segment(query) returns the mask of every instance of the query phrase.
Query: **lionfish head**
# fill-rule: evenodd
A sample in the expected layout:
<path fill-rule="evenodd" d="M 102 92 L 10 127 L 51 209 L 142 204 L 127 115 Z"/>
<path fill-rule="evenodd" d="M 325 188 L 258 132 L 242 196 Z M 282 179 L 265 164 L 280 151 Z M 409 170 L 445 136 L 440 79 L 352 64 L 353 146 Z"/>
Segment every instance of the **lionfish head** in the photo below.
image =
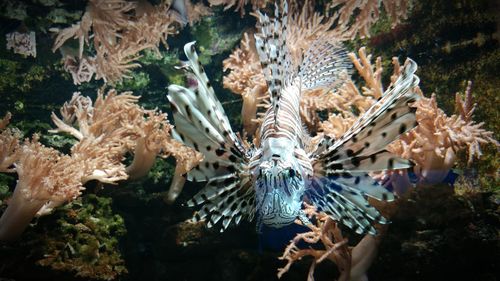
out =
<path fill-rule="evenodd" d="M 256 205 L 258 224 L 258 228 L 263 224 L 277 228 L 291 224 L 299 216 L 302 205 L 302 199 L 305 189 L 305 181 L 300 166 L 294 161 L 282 161 L 280 158 L 264 161 L 259 165 L 255 179 Z"/>

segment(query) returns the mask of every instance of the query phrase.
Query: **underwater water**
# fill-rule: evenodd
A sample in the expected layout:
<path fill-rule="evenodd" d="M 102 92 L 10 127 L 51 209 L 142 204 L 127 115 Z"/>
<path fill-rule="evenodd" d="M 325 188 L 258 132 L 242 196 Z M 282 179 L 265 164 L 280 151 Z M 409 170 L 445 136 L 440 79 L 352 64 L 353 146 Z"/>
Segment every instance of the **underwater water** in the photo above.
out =
<path fill-rule="evenodd" d="M 41 0 L 21 1 L 5 0 L 0 3 L 0 119 L 10 112 L 10 120 L 0 123 L 0 234 L 0 281 L 15 280 L 278 280 L 277 271 L 288 263 L 280 257 L 295 235 L 312 230 L 296 223 L 279 229 L 266 226 L 258 232 L 255 217 L 251 222 L 245 218 L 221 232 L 221 225 L 207 229 L 206 222 L 190 222 L 197 207 L 190 207 L 187 202 L 205 186 L 204 182 L 183 181 L 181 164 L 196 163 L 198 155 L 179 143 L 172 144 L 173 109 L 167 98 L 168 87 L 174 84 L 190 88 L 201 83 L 178 68 L 187 58 L 183 50 L 184 44 L 195 41 L 199 60 L 233 128 L 248 143 L 252 143 L 248 120 L 259 117 L 245 110 L 250 88 L 267 90 L 264 79 L 253 72 L 252 59 L 240 54 L 241 64 L 228 61 L 244 43 L 245 33 L 256 33 L 257 18 L 251 13 L 258 8 L 272 16 L 275 8 L 272 1 L 235 1 L 244 5 L 230 5 L 231 1 L 181 1 Z M 334 33 L 345 49 L 362 60 L 361 46 L 371 57 L 366 73 L 351 65 L 351 78 L 358 91 L 345 100 L 313 100 L 308 107 L 314 118 L 303 117 L 304 125 L 313 136 L 331 135 L 337 139 L 367 107 L 378 99 L 374 91 L 389 88 L 393 73 L 392 57 L 398 57 L 402 67 L 407 57 L 418 64 L 419 86 L 428 103 L 416 112 L 418 126 L 415 134 L 406 136 L 408 142 L 416 139 L 416 148 L 399 153 L 417 164 L 407 171 L 405 186 L 390 173 L 388 187 L 399 196 L 394 202 L 369 201 L 390 223 L 375 236 L 361 235 L 340 222 L 334 226 L 346 243 L 314 267 L 314 280 L 400 280 L 499 280 L 500 164 L 499 159 L 500 113 L 500 31 L 499 2 L 492 0 L 434 1 L 368 0 L 347 14 L 347 27 L 365 24 L 368 31 L 350 29 Z M 298 52 L 312 45 L 307 36 L 321 38 L 340 25 L 339 20 L 326 23 L 352 1 L 290 1 L 289 26 L 298 25 Z M 314 257 L 306 255 L 301 259 L 297 258 L 279 280 L 307 280 Z M 326 246 L 322 240 L 315 243 L 299 242 L 297 246 L 320 255 Z M 111 105 L 112 89 L 119 93 L 131 91 L 130 96 Z M 154 136 L 142 142 L 153 155 L 139 159 L 142 136 Z M 439 180 L 430 181 L 422 171 L 439 171 Z M 373 239 L 367 247 L 356 247 L 365 237 Z M 172 199 L 172 184 L 184 189 Z M 75 91 L 85 98 L 71 100 Z M 307 28 L 307 24 L 321 26 L 315 31 Z M 14 40 L 13 32 L 26 36 Z M 54 210 L 48 209 L 46 203 L 54 203 Z M 457 102 L 455 93 L 465 100 Z M 350 256 L 366 261 L 364 265 Z M 256 52 L 253 59 L 260 66 Z M 321 222 L 319 215 L 312 223 Z"/>

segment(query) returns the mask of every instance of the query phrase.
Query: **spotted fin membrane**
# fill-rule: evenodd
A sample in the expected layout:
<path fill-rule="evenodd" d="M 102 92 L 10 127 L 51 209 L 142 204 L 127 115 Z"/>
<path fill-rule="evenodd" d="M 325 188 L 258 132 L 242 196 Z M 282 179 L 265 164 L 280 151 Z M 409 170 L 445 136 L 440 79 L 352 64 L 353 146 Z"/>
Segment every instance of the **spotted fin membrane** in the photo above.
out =
<path fill-rule="evenodd" d="M 371 223 L 376 222 L 383 224 L 388 223 L 377 210 L 368 203 L 367 198 L 371 197 L 377 200 L 394 201 L 394 195 L 369 176 L 367 172 L 407 168 L 412 166 L 411 161 L 399 157 L 385 150 L 386 146 L 402 134 L 416 126 L 415 109 L 409 105 L 417 100 L 420 96 L 414 91 L 420 80 L 415 74 L 417 66 L 415 62 L 408 59 L 403 67 L 402 72 L 393 86 L 386 90 L 381 99 L 375 104 L 339 139 L 334 142 L 330 147 L 319 150 L 313 163 L 315 175 L 311 182 L 311 186 L 306 195 L 318 209 L 327 213 L 333 218 L 361 234 L 366 233 L 375 234 L 376 230 Z"/>
<path fill-rule="evenodd" d="M 249 152 L 243 147 L 241 139 L 233 132 L 223 108 L 215 95 L 212 87 L 199 60 L 194 47 L 195 42 L 185 44 L 184 51 L 188 59 L 184 64 L 182 68 L 194 74 L 198 84 L 195 90 L 176 85 L 170 85 L 168 89 L 169 93 L 168 98 L 172 108 L 175 127 L 172 134 L 174 138 L 193 148 L 204 155 L 204 160 L 187 175 L 189 180 L 207 182 L 206 186 L 187 203 L 188 206 L 203 205 L 199 211 L 194 215 L 193 221 L 206 220 L 209 227 L 221 222 L 221 231 L 227 228 L 231 222 L 238 224 L 243 216 L 252 219 L 254 211 L 254 193 L 246 167 L 249 157 Z"/>

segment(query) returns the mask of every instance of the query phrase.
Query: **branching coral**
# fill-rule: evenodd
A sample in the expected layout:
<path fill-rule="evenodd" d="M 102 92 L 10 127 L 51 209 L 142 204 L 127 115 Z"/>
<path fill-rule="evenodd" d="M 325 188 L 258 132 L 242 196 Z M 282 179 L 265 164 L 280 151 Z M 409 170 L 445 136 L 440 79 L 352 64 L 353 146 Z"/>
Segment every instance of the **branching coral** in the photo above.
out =
<path fill-rule="evenodd" d="M 224 87 L 229 89 L 234 93 L 241 95 L 243 99 L 243 105 L 241 113 L 243 120 L 244 133 L 248 135 L 253 135 L 257 129 L 259 122 L 255 120 L 259 108 L 266 108 L 266 100 L 268 99 L 267 90 L 267 86 L 256 51 L 254 46 L 253 36 L 249 36 L 249 33 L 244 33 L 240 48 L 236 49 L 229 57 L 223 61 L 223 71 L 230 70 L 229 74 L 223 77 L 223 83 Z"/>
<path fill-rule="evenodd" d="M 415 105 L 417 109 L 417 121 L 419 125 L 412 131 L 404 135 L 389 148 L 393 152 L 413 160 L 416 164 L 414 170 L 420 184 L 432 184 L 441 183 L 455 163 L 457 152 L 462 149 L 468 148 L 468 160 L 470 165 L 474 158 L 479 158 L 482 154 L 480 146 L 482 144 L 491 143 L 499 148 L 500 144 L 493 138 L 493 133 L 482 128 L 483 123 L 475 123 L 472 119 L 472 114 L 474 110 L 472 103 L 472 94 L 469 86 L 465 95 L 465 100 L 461 100 L 459 92 L 456 96 L 456 104 L 459 111 L 458 115 L 447 116 L 442 110 L 438 108 L 435 93 L 429 98 L 422 97 Z"/>
<path fill-rule="evenodd" d="M 126 92 L 119 94 L 114 90 L 110 90 L 105 97 L 100 91 L 94 105 L 89 97 L 82 97 L 79 93 L 75 93 L 72 99 L 61 108 L 62 120 L 53 114 L 52 118 L 58 128 L 52 132 L 65 132 L 80 140 L 85 140 L 98 142 L 91 146 L 84 146 L 84 148 L 99 147 L 106 150 L 106 158 L 101 163 L 120 165 L 124 158 L 125 154 L 130 153 L 134 156 L 132 162 L 124 171 L 132 180 L 145 176 L 152 167 L 157 156 L 167 157 L 173 155 L 177 161 L 176 170 L 168 197 L 173 201 L 180 192 L 182 186 L 179 182 L 185 173 L 201 162 L 201 155 L 193 150 L 177 142 L 170 137 L 170 131 L 171 127 L 167 119 L 167 115 L 156 110 L 146 110 L 137 105 L 138 97 Z M 104 169 L 102 173 L 94 174 L 95 179 L 102 181 L 98 176 L 118 171 L 112 169 L 108 172 Z M 71 154 L 77 153 L 82 149 L 76 148 Z"/>
<path fill-rule="evenodd" d="M 316 125 L 327 135 L 334 138 L 339 138 L 357 120 L 358 116 L 368 110 L 382 94 L 383 90 L 381 79 L 382 70 L 381 59 L 377 57 L 375 67 L 371 62 L 371 55 L 366 55 L 365 48 L 361 48 L 358 53 L 359 58 L 353 53 L 348 54 L 356 69 L 365 82 L 365 86 L 362 87 L 362 91 L 359 91 L 357 87 L 352 80 L 348 79 L 336 92 L 326 94 L 321 97 L 313 96 L 305 96 L 306 100 L 302 102 L 310 105 L 303 111 L 308 111 L 310 115 L 314 116 L 318 110 L 327 110 L 331 112 L 327 120 Z"/>
<path fill-rule="evenodd" d="M 238 11 L 238 9 L 242 18 L 245 14 L 245 5 L 246 5 L 250 3 L 252 6 L 252 10 L 256 10 L 260 8 L 265 8 L 267 4 L 271 2 L 272 1 L 266 0 L 208 0 L 211 6 L 225 5 L 224 6 L 224 10 L 231 9 L 234 5 L 235 9 L 233 10 Z"/>
<path fill-rule="evenodd" d="M 139 97 L 133 95 L 129 92 L 118 94 L 115 90 L 111 90 L 105 95 L 100 91 L 93 105 L 91 99 L 75 93 L 70 101 L 65 103 L 60 111 L 62 119 L 52 113 L 52 119 L 57 127 L 52 133 L 66 133 L 79 140 L 71 149 L 69 156 L 39 144 L 36 134 L 31 142 L 27 140 L 22 146 L 17 146 L 17 138 L 7 130 L 2 133 L 0 154 L 2 161 L 0 166 L 4 172 L 17 171 L 19 180 L 7 209 L 0 219 L 0 240 L 10 240 L 20 236 L 35 214 L 42 215 L 50 213 L 54 208 L 74 199 L 79 196 L 84 184 L 92 180 L 112 184 L 128 178 L 134 179 L 146 175 L 152 166 L 157 155 L 168 156 L 172 154 L 178 158 L 176 173 L 176 180 L 201 161 L 201 156 L 196 154 L 193 150 L 173 141 L 170 137 L 170 127 L 166 114 L 156 110 L 145 110 L 137 104 Z M 128 152 L 134 155 L 132 163 L 126 168 L 123 163 Z M 10 116 L 6 115 L 0 126 L 5 127 Z M 174 190 L 180 189 L 173 181 Z M 9 168 L 14 163 L 15 169 Z"/>
<path fill-rule="evenodd" d="M 62 121 L 54 113 L 51 117 L 58 128 L 51 131 L 68 133 L 80 141 L 72 150 L 72 154 L 80 154 L 96 147 L 105 150 L 106 162 L 121 165 L 126 153 L 131 152 L 136 156 L 130 166 L 120 172 L 129 174 L 133 179 L 145 175 L 150 169 L 159 150 L 157 138 L 168 138 L 169 127 L 165 114 L 157 113 L 153 111 L 147 112 L 137 105 L 138 97 L 133 95 L 129 92 L 118 94 L 115 90 L 111 90 L 105 97 L 100 91 L 93 106 L 91 98 L 80 96 L 79 92 L 74 94 L 72 99 L 61 108 Z M 105 169 L 103 172 L 94 174 L 94 178 L 107 174 Z M 145 114 L 149 115 L 148 119 L 143 118 Z"/>
<path fill-rule="evenodd" d="M 79 40 L 79 57 L 82 57 L 85 44 L 89 44 L 89 39 L 93 37 L 93 45 L 96 47 L 103 45 L 107 47 L 111 47 L 119 36 L 120 31 L 126 28 L 129 23 L 129 12 L 134 9 L 135 4 L 131 2 L 120 0 L 106 1 L 108 0 L 90 0 L 80 22 L 74 24 L 70 27 L 61 30 L 53 29 L 58 32 L 57 37 L 52 50 L 58 50 L 69 38 L 75 38 Z M 91 29 L 94 32 L 91 34 Z"/>
<path fill-rule="evenodd" d="M 16 238 L 21 234 L 38 211 L 49 201 L 60 202 L 68 201 L 77 197 L 83 188 L 80 180 L 84 172 L 80 169 L 82 168 L 71 157 L 64 155 L 53 149 L 45 147 L 38 142 L 38 137 L 35 135 L 31 141 L 27 140 L 20 148 L 20 155 L 14 166 L 19 177 L 16 187 L 12 196 L 9 200 L 7 208 L 0 219 L 0 240 L 11 240 Z"/>
<path fill-rule="evenodd" d="M 314 273 L 316 265 L 327 259 L 336 264 L 340 273 L 338 280 L 346 281 L 349 280 L 366 280 L 366 272 L 375 258 L 377 248 L 381 238 L 370 235 L 366 235 L 356 246 L 351 248 L 347 244 L 347 239 L 343 237 L 340 229 L 337 224 L 327 215 L 317 211 L 312 207 L 307 204 L 305 210 L 309 218 L 314 218 L 315 224 L 310 224 L 306 226 L 311 230 L 308 232 L 297 234 L 287 247 L 280 259 L 288 261 L 286 265 L 278 270 L 278 278 L 288 271 L 293 263 L 307 256 L 311 256 L 314 258 L 310 266 L 308 274 L 308 281 L 314 281 Z M 297 245 L 302 241 L 311 245 L 321 243 L 322 249 L 310 248 L 302 249 Z"/>
<path fill-rule="evenodd" d="M 280 259 L 288 261 L 285 267 L 278 269 L 278 278 L 281 278 L 283 274 L 287 272 L 295 261 L 299 260 L 306 256 L 312 256 L 314 259 L 309 269 L 308 280 L 314 280 L 314 272 L 316 265 L 326 259 L 330 260 L 339 266 L 340 273 L 349 272 L 351 265 L 351 254 L 347 245 L 347 239 L 343 238 L 340 230 L 335 222 L 329 218 L 329 216 L 323 213 L 318 213 L 312 206 L 306 206 L 305 211 L 310 218 L 314 217 L 317 225 L 309 224 L 307 226 L 311 231 L 299 234 L 289 243 Z M 301 240 L 309 244 L 315 244 L 320 242 L 325 249 L 318 250 L 310 248 L 308 249 L 299 249 L 298 244 Z M 348 280 L 341 278 L 338 280 Z"/>
<path fill-rule="evenodd" d="M 410 0 L 362 0 L 358 1 L 336 0 L 329 5 L 331 9 L 336 8 L 336 11 L 333 17 L 338 20 L 338 25 L 337 29 L 342 30 L 343 35 L 352 40 L 358 33 L 362 37 L 370 37 L 370 28 L 379 18 L 381 13 L 380 9 L 382 4 L 383 4 L 385 12 L 390 16 L 392 28 L 403 19 L 407 19 L 407 13 L 410 7 Z"/>
<path fill-rule="evenodd" d="M 129 76 L 131 69 L 141 66 L 134 62 L 140 57 L 139 52 L 148 48 L 159 54 L 159 45 L 161 41 L 167 47 L 166 40 L 167 36 L 176 33 L 176 29 L 172 24 L 177 20 L 166 3 L 156 6 L 152 6 L 146 1 L 142 1 L 137 4 L 121 0 L 90 0 L 80 22 L 62 30 L 55 28 L 51 30 L 58 33 L 53 47 L 53 51 L 60 49 L 68 39 L 74 38 L 79 40 L 78 58 L 65 53 L 65 69 L 71 73 L 75 84 L 88 81 L 95 71 L 96 79 L 102 79 L 106 82 L 115 82 Z M 84 53 L 85 44 L 90 44 L 90 38 L 95 51 L 95 56 L 89 56 Z"/>
<path fill-rule="evenodd" d="M 2 171 L 13 171 L 17 172 L 19 179 L 12 197 L 9 201 L 8 207 L 0 219 L 0 240 L 9 240 L 17 238 L 25 229 L 35 214 L 45 214 L 49 212 L 55 207 L 72 200 L 79 196 L 84 184 L 92 179 L 107 183 L 112 183 L 127 178 L 124 165 L 120 162 L 123 157 L 118 154 L 122 152 L 124 130 L 115 124 L 115 131 L 105 127 L 111 126 L 103 112 L 102 119 L 91 127 L 88 123 L 80 122 L 78 131 L 53 115 L 54 121 L 60 126 L 59 130 L 67 132 L 76 137 L 79 141 L 71 150 L 71 155 L 65 155 L 51 148 L 46 147 L 39 143 L 37 134 L 31 141 L 26 140 L 23 145 L 17 147 L 17 141 L 11 138 L 2 145 L 3 156 Z M 69 123 L 74 122 L 77 115 L 80 120 L 87 120 L 93 113 L 88 99 L 79 99 L 76 94 L 71 101 L 79 105 L 79 109 L 71 108 L 68 103 L 62 109 L 65 121 Z M 13 164 L 16 169 L 7 169 Z"/>

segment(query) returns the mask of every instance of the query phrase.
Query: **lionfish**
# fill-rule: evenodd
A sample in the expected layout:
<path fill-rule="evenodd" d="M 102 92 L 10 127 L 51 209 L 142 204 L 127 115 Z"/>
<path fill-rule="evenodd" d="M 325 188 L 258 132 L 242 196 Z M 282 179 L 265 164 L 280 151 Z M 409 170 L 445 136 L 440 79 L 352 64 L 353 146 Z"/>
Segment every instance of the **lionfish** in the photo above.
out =
<path fill-rule="evenodd" d="M 409 168 L 412 163 L 389 152 L 384 148 L 400 135 L 416 126 L 415 109 L 408 105 L 419 98 L 414 89 L 420 81 L 415 75 L 416 63 L 408 58 L 396 82 L 384 92 L 383 97 L 365 112 L 343 136 L 335 140 L 324 138 L 317 144 L 311 144 L 311 138 L 300 119 L 299 106 L 302 91 L 333 87 L 346 75 L 340 75 L 350 69 L 345 50 L 338 44 L 319 39 L 308 48 L 298 68 L 293 66 L 287 44 L 287 5 L 285 1 L 281 16 L 276 4 L 274 19 L 259 11 L 260 33 L 255 34 L 255 43 L 270 94 L 271 105 L 265 114 L 259 133 L 260 144 L 249 146 L 232 130 L 228 119 L 199 60 L 193 42 L 186 44 L 183 49 L 188 59 L 182 67 L 195 75 L 198 84 L 195 90 L 176 85 L 170 85 L 168 98 L 172 108 L 175 125 L 172 134 L 176 139 L 193 148 L 204 155 L 203 161 L 187 175 L 188 180 L 208 182 L 203 189 L 187 202 L 188 206 L 202 205 L 200 210 L 194 214 L 193 221 L 205 220 L 209 228 L 221 221 L 221 232 L 232 224 L 239 224 L 242 218 L 252 220 L 256 216 L 258 232 L 264 225 L 276 228 L 288 225 L 299 219 L 304 223 L 309 222 L 303 211 L 303 202 L 307 202 L 336 220 L 360 234 L 377 234 L 372 222 L 384 224 L 389 222 L 367 201 L 368 197 L 386 201 L 394 201 L 394 195 L 369 176 L 367 172 Z"/>

